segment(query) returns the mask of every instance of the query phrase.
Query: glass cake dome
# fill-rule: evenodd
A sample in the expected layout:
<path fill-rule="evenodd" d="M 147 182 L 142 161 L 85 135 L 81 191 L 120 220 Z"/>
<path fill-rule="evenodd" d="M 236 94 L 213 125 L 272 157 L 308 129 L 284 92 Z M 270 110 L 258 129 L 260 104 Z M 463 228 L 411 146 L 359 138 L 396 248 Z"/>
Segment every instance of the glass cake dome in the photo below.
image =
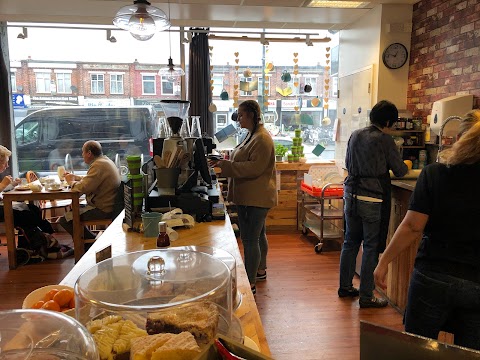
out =
<path fill-rule="evenodd" d="M 98 360 L 99 356 L 94 340 L 85 327 L 73 318 L 58 312 L 43 310 L 22 309 L 16 310 L 0 311 L 0 359 L 10 360 L 39 359 L 78 360 Z"/>
<path fill-rule="evenodd" d="M 198 325 L 189 323 L 192 317 L 189 313 L 206 313 L 208 317 L 215 316 L 215 325 L 209 327 L 207 333 L 213 331 L 242 342 L 243 336 L 240 322 L 232 313 L 232 286 L 229 265 L 210 254 L 186 248 L 169 248 L 128 253 L 102 261 L 83 273 L 75 283 L 76 318 L 89 329 L 93 321 L 104 319 L 110 316 L 116 316 L 124 321 L 132 321 L 139 329 L 147 331 L 149 335 L 164 331 L 159 329 L 159 319 L 178 319 L 183 316 L 189 319 L 181 324 L 162 324 L 161 328 L 167 332 L 176 332 L 165 330 L 174 328 L 180 331 L 185 327 Z"/>

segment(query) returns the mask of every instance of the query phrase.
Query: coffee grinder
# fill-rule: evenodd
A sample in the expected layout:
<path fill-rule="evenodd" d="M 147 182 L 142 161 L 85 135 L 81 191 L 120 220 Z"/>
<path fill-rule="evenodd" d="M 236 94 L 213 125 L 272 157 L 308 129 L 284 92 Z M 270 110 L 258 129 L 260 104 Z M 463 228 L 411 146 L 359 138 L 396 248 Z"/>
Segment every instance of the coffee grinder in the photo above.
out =
<path fill-rule="evenodd" d="M 212 202 L 218 202 L 218 192 L 212 193 L 211 185 L 212 181 L 205 155 L 203 142 L 201 137 L 191 137 L 181 130 L 184 122 L 188 120 L 189 101 L 173 100 L 162 100 L 160 103 L 164 111 L 169 126 L 172 131 L 172 135 L 164 139 L 153 139 L 153 155 L 161 156 L 163 165 L 167 171 L 176 169 L 175 188 L 171 187 L 173 183 L 172 176 L 168 181 L 164 175 L 165 171 L 154 170 L 157 181 L 149 188 L 146 205 L 148 211 L 168 211 L 170 207 L 178 207 L 188 214 L 195 215 L 197 221 L 203 221 L 211 219 L 212 207 Z M 197 187 L 199 173 L 210 186 L 210 190 L 204 187 Z M 182 160 L 178 163 L 171 159 L 178 153 L 183 154 Z M 171 183 L 165 186 L 166 181 Z M 180 136 L 185 133 L 185 137 Z"/>

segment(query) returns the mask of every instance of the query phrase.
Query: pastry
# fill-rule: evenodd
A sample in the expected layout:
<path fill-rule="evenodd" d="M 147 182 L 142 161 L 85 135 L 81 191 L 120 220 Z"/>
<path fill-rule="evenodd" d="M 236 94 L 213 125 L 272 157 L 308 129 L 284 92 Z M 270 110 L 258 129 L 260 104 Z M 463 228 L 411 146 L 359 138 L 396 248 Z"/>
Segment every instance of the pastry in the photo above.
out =
<path fill-rule="evenodd" d="M 212 340 L 216 334 L 219 318 L 219 312 L 216 305 L 210 302 L 196 302 L 185 306 L 173 308 L 159 312 L 149 314 L 147 318 L 146 327 L 148 334 L 171 333 L 180 333 L 184 331 L 189 331 L 195 338 L 199 344 L 206 344 Z"/>
<path fill-rule="evenodd" d="M 200 353 L 200 349 L 192 334 L 188 332 L 183 332 L 179 334 L 165 333 L 140 337 L 135 338 L 131 340 L 131 354 L 130 359 L 133 360 L 190 360 L 195 358 Z"/>
<path fill-rule="evenodd" d="M 130 320 L 124 320 L 119 316 L 107 316 L 105 318 L 93 321 L 87 325 L 87 329 L 91 332 L 97 347 L 101 360 L 111 360 L 128 359 L 130 351 L 131 339 L 147 335 L 146 331 L 139 328 Z"/>
<path fill-rule="evenodd" d="M 170 339 L 162 346 L 153 352 L 151 360 L 162 360 L 166 359 L 173 360 L 191 360 L 195 358 L 201 351 L 193 335 L 189 332 L 182 332 L 181 334 L 175 335 Z"/>

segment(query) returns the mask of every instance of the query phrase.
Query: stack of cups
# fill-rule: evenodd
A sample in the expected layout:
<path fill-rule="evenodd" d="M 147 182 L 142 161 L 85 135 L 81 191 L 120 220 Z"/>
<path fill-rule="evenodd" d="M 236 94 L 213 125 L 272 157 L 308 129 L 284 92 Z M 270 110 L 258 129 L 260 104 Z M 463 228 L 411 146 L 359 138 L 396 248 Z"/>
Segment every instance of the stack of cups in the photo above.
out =
<path fill-rule="evenodd" d="M 304 147 L 302 144 L 301 129 L 295 129 L 295 137 L 293 137 L 293 144 L 291 148 L 291 151 L 293 155 L 293 159 L 291 159 L 295 162 L 298 162 L 301 157 L 304 157 Z"/>
<path fill-rule="evenodd" d="M 142 212 L 144 194 L 143 189 L 143 176 L 140 172 L 141 162 L 141 155 L 131 155 L 126 157 L 127 162 L 129 170 L 129 174 L 127 178 L 131 181 L 132 190 L 133 194 L 133 205 L 136 212 Z"/>
<path fill-rule="evenodd" d="M 132 175 L 138 175 L 140 174 L 141 162 L 141 156 L 139 155 L 130 155 L 126 157 L 126 158 L 128 166 L 129 172 Z"/>

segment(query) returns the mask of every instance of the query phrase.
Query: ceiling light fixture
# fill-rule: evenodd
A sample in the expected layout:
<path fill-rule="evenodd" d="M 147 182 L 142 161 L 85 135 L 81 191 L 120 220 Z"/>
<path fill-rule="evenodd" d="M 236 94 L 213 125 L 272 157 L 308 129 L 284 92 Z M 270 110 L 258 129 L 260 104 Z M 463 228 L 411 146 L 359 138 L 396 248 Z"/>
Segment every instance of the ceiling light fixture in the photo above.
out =
<path fill-rule="evenodd" d="M 169 35 L 169 48 L 170 56 L 168 60 L 168 64 L 167 67 L 161 68 L 158 73 L 159 76 L 166 77 L 168 81 L 172 82 L 176 81 L 178 77 L 184 76 L 185 74 L 184 70 L 180 67 L 173 64 L 173 61 L 171 55 L 171 36 L 170 27 L 168 31 Z M 170 1 L 168 1 L 168 20 L 170 23 Z"/>
<path fill-rule="evenodd" d="M 313 0 L 308 3 L 307 7 L 324 8 L 365 8 L 370 4 L 369 2 L 353 1 L 347 1 L 325 0 Z"/>
<path fill-rule="evenodd" d="M 106 38 L 106 39 L 112 43 L 116 43 L 117 41 L 117 39 L 113 36 L 111 34 L 111 30 L 106 30 L 107 33 Z"/>
<path fill-rule="evenodd" d="M 128 5 L 123 7 L 118 11 L 113 20 L 113 24 L 121 29 L 128 30 L 135 39 L 142 41 L 146 41 L 153 37 L 156 32 L 162 31 L 168 29 L 170 26 L 170 22 L 165 13 L 161 10 L 153 6 L 146 0 L 135 0 L 133 5 Z"/>
<path fill-rule="evenodd" d="M 27 27 L 23 27 L 22 30 L 22 32 L 17 35 L 17 38 L 21 39 L 25 39 L 29 36 L 28 35 Z"/>

